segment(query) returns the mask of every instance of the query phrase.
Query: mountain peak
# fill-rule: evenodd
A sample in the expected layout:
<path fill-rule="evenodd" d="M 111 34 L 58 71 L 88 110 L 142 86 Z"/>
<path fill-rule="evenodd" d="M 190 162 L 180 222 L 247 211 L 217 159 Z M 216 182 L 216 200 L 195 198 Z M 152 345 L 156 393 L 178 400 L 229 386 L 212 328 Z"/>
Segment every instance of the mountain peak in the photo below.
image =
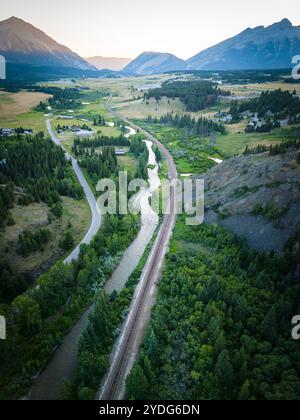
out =
<path fill-rule="evenodd" d="M 138 75 L 145 75 L 158 74 L 170 71 L 182 70 L 186 70 L 186 65 L 185 61 L 179 58 L 174 55 L 169 53 L 165 53 L 149 51 L 145 51 L 126 66 L 123 72 L 127 74 Z"/>
<path fill-rule="evenodd" d="M 0 22 L 0 54 L 4 56 L 8 63 L 18 64 L 20 63 L 35 66 L 44 66 L 67 67 L 85 70 L 94 70 L 96 69 L 68 48 L 58 43 L 41 30 L 29 23 L 15 16 L 12 16 L 6 20 Z"/>
<path fill-rule="evenodd" d="M 15 16 L 12 16 L 5 21 L 3 22 L 12 23 L 26 23 L 25 21 L 20 18 L 19 18 Z"/>
<path fill-rule="evenodd" d="M 290 20 L 286 18 L 282 19 L 281 21 L 274 24 L 271 26 L 278 26 L 284 29 L 287 28 L 293 27 L 293 26 Z"/>

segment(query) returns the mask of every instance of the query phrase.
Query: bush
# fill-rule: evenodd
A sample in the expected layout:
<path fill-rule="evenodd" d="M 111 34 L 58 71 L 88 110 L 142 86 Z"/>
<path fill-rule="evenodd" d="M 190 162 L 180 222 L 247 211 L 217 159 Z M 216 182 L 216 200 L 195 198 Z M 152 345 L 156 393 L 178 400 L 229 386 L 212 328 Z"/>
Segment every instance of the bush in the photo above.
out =
<path fill-rule="evenodd" d="M 45 245 L 51 240 L 52 234 L 50 230 L 46 229 L 40 229 L 37 233 L 33 233 L 27 230 L 20 234 L 19 237 L 18 252 L 24 257 L 28 257 L 31 253 L 39 251 L 43 251 Z"/>
<path fill-rule="evenodd" d="M 70 250 L 74 247 L 75 242 L 73 236 L 69 230 L 65 235 L 63 239 L 61 240 L 59 244 L 61 249 L 65 251 L 69 251 Z"/>
<path fill-rule="evenodd" d="M 59 219 L 62 217 L 63 213 L 63 206 L 61 202 L 56 203 L 53 207 L 52 205 L 51 211 L 54 216 Z"/>
<path fill-rule="evenodd" d="M 13 217 L 11 215 L 8 217 L 7 224 L 8 226 L 12 226 L 15 225 L 15 221 Z"/>

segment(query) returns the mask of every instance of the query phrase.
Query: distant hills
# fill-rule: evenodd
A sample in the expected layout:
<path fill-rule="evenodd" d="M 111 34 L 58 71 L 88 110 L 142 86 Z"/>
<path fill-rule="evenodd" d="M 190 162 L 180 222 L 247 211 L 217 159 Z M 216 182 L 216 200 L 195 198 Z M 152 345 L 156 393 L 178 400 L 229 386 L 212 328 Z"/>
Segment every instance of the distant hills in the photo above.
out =
<path fill-rule="evenodd" d="M 253 29 L 249 28 L 236 36 L 220 43 L 203 51 L 186 61 L 180 59 L 170 54 L 152 53 L 143 53 L 129 64 L 123 72 L 138 75 L 145 74 L 145 75 L 177 70 L 210 70 L 214 71 L 229 70 L 244 70 L 277 69 L 290 68 L 293 56 L 300 54 L 300 26 L 293 26 L 289 20 L 283 19 L 282 21 L 266 27 L 260 26 Z"/>
<path fill-rule="evenodd" d="M 179 58 L 174 55 L 168 53 L 150 52 L 144 52 L 126 66 L 123 71 L 124 74 L 145 75 L 157 74 L 166 72 L 171 71 L 182 70 L 186 70 L 187 66 L 185 61 Z"/>
<path fill-rule="evenodd" d="M 97 56 L 94 57 L 86 58 L 86 61 L 95 67 L 99 70 L 107 69 L 109 70 L 116 71 L 120 71 L 124 69 L 132 60 L 131 58 L 108 57 Z"/>
<path fill-rule="evenodd" d="M 238 35 L 205 50 L 185 61 L 170 53 L 150 52 L 144 52 L 135 59 L 113 57 L 109 58 L 98 56 L 85 59 L 66 47 L 58 43 L 42 31 L 30 24 L 15 16 L 0 22 L 0 54 L 4 56 L 8 64 L 8 77 L 15 78 L 39 78 L 56 76 L 75 77 L 104 75 L 117 78 L 120 73 L 126 76 L 131 75 L 145 75 L 158 74 L 172 71 L 203 70 L 219 71 L 224 70 L 250 70 L 291 68 L 292 56 L 300 55 L 300 26 L 295 26 L 287 19 L 266 27 L 260 26 L 253 29 L 249 28 Z M 99 69 L 108 69 L 99 71 Z"/>

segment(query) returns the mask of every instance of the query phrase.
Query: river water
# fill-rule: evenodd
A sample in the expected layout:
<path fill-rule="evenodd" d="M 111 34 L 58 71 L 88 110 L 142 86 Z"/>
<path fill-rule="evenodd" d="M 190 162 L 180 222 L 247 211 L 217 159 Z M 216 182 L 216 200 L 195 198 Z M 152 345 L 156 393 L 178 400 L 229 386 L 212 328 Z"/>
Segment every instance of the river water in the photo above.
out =
<path fill-rule="evenodd" d="M 122 258 L 118 266 L 104 287 L 108 294 L 116 290 L 118 293 L 122 290 L 130 276 L 137 267 L 142 256 L 154 233 L 159 221 L 158 215 L 154 213 L 149 203 L 149 199 L 154 191 L 160 186 L 160 180 L 158 174 L 158 167 L 155 155 L 152 148 L 152 142 L 145 140 L 149 153 L 149 165 L 156 167 L 153 169 L 148 169 L 149 181 L 148 179 L 149 188 L 142 189 L 135 197 L 136 206 L 141 208 L 141 228 L 137 237 L 127 249 L 124 253 Z M 93 309 L 93 304 L 84 314 L 63 341 L 61 345 L 56 351 L 52 359 L 44 370 L 39 376 L 29 395 L 29 399 L 34 400 L 55 400 L 59 399 L 62 386 L 65 379 L 69 380 L 73 379 L 77 361 L 77 347 L 78 341 L 82 333 L 87 326 L 88 318 Z M 130 129 L 130 135 L 136 134 L 135 130 Z"/>

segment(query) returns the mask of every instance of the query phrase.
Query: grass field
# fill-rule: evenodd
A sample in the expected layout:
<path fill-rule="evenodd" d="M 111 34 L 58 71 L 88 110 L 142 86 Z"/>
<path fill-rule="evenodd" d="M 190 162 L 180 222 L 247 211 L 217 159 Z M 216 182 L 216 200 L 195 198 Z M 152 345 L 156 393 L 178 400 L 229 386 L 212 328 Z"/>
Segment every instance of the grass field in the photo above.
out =
<path fill-rule="evenodd" d="M 44 101 L 48 99 L 50 95 L 36 92 L 28 92 L 22 91 L 18 93 L 0 92 L 0 127 L 5 128 L 12 128 L 21 127 L 31 129 L 35 131 L 46 131 L 43 114 L 32 110 L 40 101 Z"/>
<path fill-rule="evenodd" d="M 121 170 L 126 171 L 131 175 L 134 177 L 136 173 L 137 167 L 137 162 L 133 155 L 126 155 L 124 156 L 118 156 L 118 162 Z"/>
<path fill-rule="evenodd" d="M 58 125 L 65 125 L 70 127 L 73 125 L 77 125 L 81 126 L 81 125 L 85 124 L 92 128 L 94 135 L 100 135 L 111 137 L 118 137 L 122 134 L 120 129 L 117 127 L 94 127 L 92 122 L 88 122 L 90 123 L 77 119 L 68 120 L 70 119 L 54 119 L 51 123 L 53 129 L 55 130 Z M 76 136 L 76 133 L 69 131 L 65 131 L 67 132 L 56 133 L 57 137 L 62 141 L 64 146 L 69 153 L 71 153 L 74 140 Z"/>
<path fill-rule="evenodd" d="M 47 264 L 47 262 L 52 262 L 63 254 L 59 247 L 59 242 L 70 225 L 70 229 L 77 243 L 83 238 L 89 227 L 91 220 L 91 215 L 89 207 L 85 200 L 78 201 L 68 197 L 63 197 L 64 213 L 62 219 L 56 219 L 52 224 L 48 225 L 48 219 L 49 207 L 43 203 L 34 203 L 28 206 L 21 206 L 17 205 L 10 211 L 16 223 L 15 225 L 6 227 L 4 231 L 1 231 L 0 238 L 0 257 L 5 260 L 19 273 L 31 273 L 43 264 Z M 17 254 L 16 249 L 19 235 L 22 231 L 27 230 L 34 231 L 41 228 L 45 228 L 50 230 L 52 234 L 52 239 L 46 246 L 44 252 L 38 252 L 31 254 L 27 259 Z M 76 225 L 73 221 L 76 220 Z"/>
<path fill-rule="evenodd" d="M 112 137 L 118 137 L 122 134 L 119 128 L 118 127 L 100 126 L 94 126 L 92 121 L 87 122 L 80 119 L 75 118 L 73 119 L 56 118 L 52 120 L 52 126 L 55 130 L 58 125 L 63 126 L 67 126 L 72 127 L 73 125 L 77 126 L 81 126 L 84 124 L 88 126 L 92 129 L 95 134 Z M 61 132 L 58 136 L 64 136 L 64 134 L 69 134 Z M 76 135 L 72 133 L 70 133 L 74 136 Z"/>
<path fill-rule="evenodd" d="M 217 142 L 216 146 L 225 157 L 229 158 L 241 153 L 245 150 L 246 146 L 250 147 L 254 147 L 261 144 L 268 146 L 272 144 L 280 143 L 284 138 L 284 136 L 280 134 L 276 134 L 272 133 L 268 134 L 260 134 L 256 133 L 254 134 L 250 134 L 231 132 L 224 136 L 219 135 L 217 138 Z"/>
<path fill-rule="evenodd" d="M 114 120 L 114 118 L 105 108 L 105 103 L 110 94 L 112 94 L 112 104 L 116 105 L 132 100 L 136 95 L 136 97 L 143 94 L 137 91 L 137 89 L 149 83 L 159 82 L 168 78 L 168 77 L 164 75 L 162 76 L 139 78 L 106 79 L 89 79 L 76 81 L 76 83 L 70 85 L 70 82 L 65 80 L 58 82 L 54 82 L 42 83 L 46 86 L 57 86 L 61 88 L 78 86 L 81 87 L 89 88 L 91 92 L 86 91 L 87 96 L 92 92 L 99 92 L 103 93 L 97 99 L 96 97 L 92 100 L 88 101 L 89 103 L 80 108 L 80 114 L 100 114 L 107 119 Z"/>
<path fill-rule="evenodd" d="M 279 81 L 278 82 L 260 83 L 253 84 L 239 85 L 224 84 L 222 88 L 225 90 L 229 90 L 233 93 L 237 95 L 246 95 L 246 94 L 251 96 L 251 94 L 256 95 L 260 93 L 261 91 L 272 90 L 280 89 L 285 90 L 292 92 L 296 89 L 297 94 L 300 94 L 300 84 L 286 83 Z"/>
<path fill-rule="evenodd" d="M 185 112 L 185 107 L 183 103 L 178 99 L 173 100 L 171 99 L 163 98 L 158 103 L 153 97 L 148 101 L 141 100 L 130 103 L 126 103 L 118 108 L 119 112 L 129 118 L 138 119 L 144 119 L 149 116 L 156 117 L 160 117 L 172 111 L 175 114 L 181 114 Z"/>

